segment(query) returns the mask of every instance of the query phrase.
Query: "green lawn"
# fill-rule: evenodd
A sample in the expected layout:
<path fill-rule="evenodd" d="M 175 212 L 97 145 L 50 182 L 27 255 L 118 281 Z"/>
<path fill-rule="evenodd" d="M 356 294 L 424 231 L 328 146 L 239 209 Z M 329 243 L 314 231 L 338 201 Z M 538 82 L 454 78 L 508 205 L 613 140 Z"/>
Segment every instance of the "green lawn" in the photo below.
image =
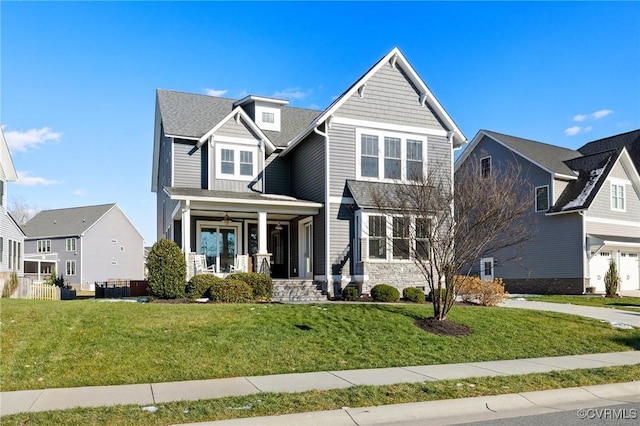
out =
<path fill-rule="evenodd" d="M 634 311 L 640 312 L 640 298 L 636 297 L 607 298 L 601 295 L 578 295 L 574 296 L 562 295 L 543 295 L 541 296 L 523 296 L 527 300 L 534 301 L 580 305 L 611 308 Z"/>
<path fill-rule="evenodd" d="M 417 365 L 578 354 L 640 349 L 640 330 L 620 330 L 598 321 L 560 314 L 516 309 L 455 306 L 449 318 L 472 328 L 472 335 L 460 338 L 436 336 L 418 329 L 413 323 L 416 319 L 431 316 L 431 305 L 334 304 L 286 305 L 275 304 L 231 305 L 110 303 L 93 300 L 71 301 L 41 301 L 1 299 L 1 340 L 0 371 L 3 391 L 46 388 L 156 382 L 315 371 Z"/>
<path fill-rule="evenodd" d="M 209 400 L 185 401 L 157 404 L 158 411 L 154 413 L 143 411 L 141 406 L 125 405 L 111 407 L 87 408 L 20 414 L 1 417 L 2 425 L 30 426 L 43 425 L 81 425 L 85 426 L 118 425 L 168 425 L 260 416 L 271 416 L 311 411 L 332 410 L 348 407 L 360 407 L 503 394 L 632 381 L 640 377 L 640 364 L 636 365 L 591 369 L 557 371 L 549 373 L 509 376 L 489 377 L 381 386 L 360 386 L 344 389 L 313 391 L 298 393 L 265 393 L 247 396 L 231 397 Z"/>

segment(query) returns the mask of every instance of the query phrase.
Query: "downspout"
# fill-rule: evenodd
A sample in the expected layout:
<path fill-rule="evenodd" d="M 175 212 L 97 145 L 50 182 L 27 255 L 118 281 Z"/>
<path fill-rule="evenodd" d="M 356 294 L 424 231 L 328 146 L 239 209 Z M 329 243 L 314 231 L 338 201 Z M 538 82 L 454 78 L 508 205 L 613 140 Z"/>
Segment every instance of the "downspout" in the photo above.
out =
<path fill-rule="evenodd" d="M 581 216 L 582 228 L 582 240 L 584 245 L 583 248 L 583 257 L 582 255 L 583 266 L 582 271 L 583 269 L 583 294 L 586 294 L 587 280 L 589 280 L 589 287 L 590 285 L 590 261 L 591 257 L 590 252 L 590 245 L 587 240 L 586 233 L 586 218 L 583 210 L 577 213 Z M 602 249 L 603 245 L 601 245 L 596 252 L 597 253 Z"/>
<path fill-rule="evenodd" d="M 332 297 L 334 292 L 333 289 L 333 278 L 330 272 L 331 267 L 330 262 L 330 216 L 329 185 L 329 138 L 328 133 L 319 130 L 319 125 L 314 127 L 314 132 L 325 138 L 325 219 L 325 230 L 324 234 L 325 242 L 325 274 L 327 282 L 327 293 L 328 297 Z"/>

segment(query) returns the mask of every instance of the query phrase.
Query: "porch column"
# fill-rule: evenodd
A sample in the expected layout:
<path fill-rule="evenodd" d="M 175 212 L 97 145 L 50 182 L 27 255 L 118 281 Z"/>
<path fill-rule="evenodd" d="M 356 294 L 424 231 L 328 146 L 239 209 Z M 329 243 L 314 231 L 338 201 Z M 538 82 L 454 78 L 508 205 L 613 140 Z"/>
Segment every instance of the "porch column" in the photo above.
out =
<path fill-rule="evenodd" d="M 267 212 L 258 212 L 258 254 L 267 254 Z"/>
<path fill-rule="evenodd" d="M 182 249 L 183 253 L 187 254 L 187 253 L 191 252 L 190 229 L 190 203 L 188 199 L 185 205 L 182 209 L 182 215 L 181 219 L 182 225 Z"/>

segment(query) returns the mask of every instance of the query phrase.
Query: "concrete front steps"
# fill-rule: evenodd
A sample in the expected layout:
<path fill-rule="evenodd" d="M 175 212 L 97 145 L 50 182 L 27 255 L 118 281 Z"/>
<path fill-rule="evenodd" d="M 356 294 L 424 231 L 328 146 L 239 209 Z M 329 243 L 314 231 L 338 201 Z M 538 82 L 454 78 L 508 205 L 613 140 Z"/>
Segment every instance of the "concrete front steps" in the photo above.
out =
<path fill-rule="evenodd" d="M 273 279 L 273 295 L 272 300 L 279 302 L 314 302 L 327 301 L 327 297 L 322 290 L 322 284 L 318 282 L 310 280 L 288 279 Z"/>

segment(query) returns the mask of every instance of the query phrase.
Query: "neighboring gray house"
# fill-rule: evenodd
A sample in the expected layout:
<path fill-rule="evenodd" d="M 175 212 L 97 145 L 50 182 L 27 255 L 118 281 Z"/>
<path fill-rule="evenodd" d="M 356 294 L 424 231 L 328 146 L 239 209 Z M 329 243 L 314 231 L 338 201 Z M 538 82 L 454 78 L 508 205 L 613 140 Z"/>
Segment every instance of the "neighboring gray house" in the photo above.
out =
<path fill-rule="evenodd" d="M 54 269 L 57 275 L 63 275 L 65 282 L 82 289 L 92 289 L 93 283 L 113 279 L 123 279 L 140 280 L 144 278 L 144 238 L 116 203 L 41 211 L 23 226 L 26 237 L 25 242 L 25 272 L 37 280 L 44 280 Z"/>
<path fill-rule="evenodd" d="M 252 270 L 263 271 L 268 264 L 273 278 L 316 281 L 329 295 L 350 283 L 362 284 L 364 293 L 377 283 L 393 284 L 399 288 L 425 284 L 411 259 L 393 259 L 394 220 L 375 212 L 358 197 L 370 182 L 408 182 L 406 169 L 426 171 L 441 162 L 452 168 L 454 150 L 466 142 L 465 137 L 398 49 L 394 48 L 323 111 L 289 107 L 286 100 L 251 95 L 239 100 L 164 90 L 157 90 L 153 164 L 152 189 L 157 195 L 158 238 L 172 239 L 188 254 L 203 254 L 218 273 L 229 272 L 238 254 L 250 256 Z M 377 247 L 374 255 L 368 248 Z"/>
<path fill-rule="evenodd" d="M 0 280 L 4 279 L 6 275 L 14 271 L 21 277 L 23 273 L 23 258 L 24 234 L 16 222 L 7 211 L 7 182 L 15 182 L 18 178 L 4 134 L 0 127 Z"/>
<path fill-rule="evenodd" d="M 479 263 L 477 271 L 481 276 L 502 278 L 510 293 L 549 293 L 582 294 L 590 285 L 600 292 L 604 291 L 604 277 L 610 258 L 616 262 L 622 277 L 621 290 L 640 290 L 640 189 L 640 129 L 630 132 L 590 142 L 577 150 L 573 150 L 484 130 L 480 130 L 456 163 L 456 170 L 471 161 L 481 162 L 483 170 L 491 171 L 510 162 L 518 162 L 532 187 L 530 224 L 535 227 L 536 236 L 523 250 L 514 248 L 496 253 L 486 253 Z"/>

